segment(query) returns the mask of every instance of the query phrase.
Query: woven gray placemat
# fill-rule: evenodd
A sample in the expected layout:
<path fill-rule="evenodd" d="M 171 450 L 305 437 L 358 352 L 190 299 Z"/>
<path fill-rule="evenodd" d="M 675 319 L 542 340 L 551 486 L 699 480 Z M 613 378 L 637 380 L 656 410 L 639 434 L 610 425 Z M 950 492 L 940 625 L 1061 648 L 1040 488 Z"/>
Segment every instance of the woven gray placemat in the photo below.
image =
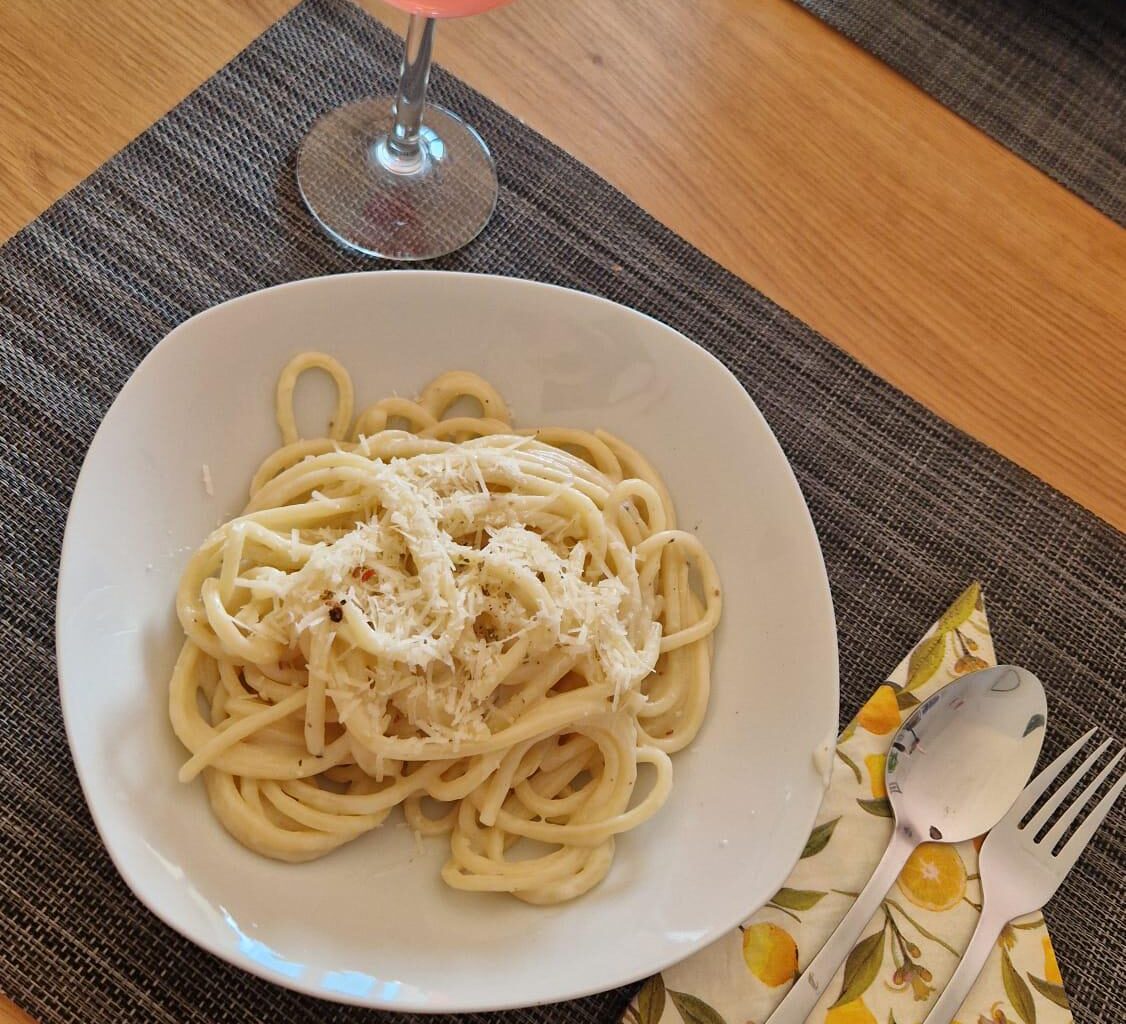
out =
<path fill-rule="evenodd" d="M 1121 224 L 1126 223 L 1126 3 L 1121 0 L 795 0 L 798 4 L 837 29 L 977 127 Z"/>
<path fill-rule="evenodd" d="M 65 512 L 82 457 L 109 404 L 140 359 L 179 321 L 231 296 L 296 278 L 374 266 L 340 251 L 314 228 L 294 191 L 294 149 L 318 113 L 392 83 L 400 45 L 386 30 L 342 0 L 308 0 L 140 138 L 0 249 L 0 651 L 7 674 L 0 691 L 0 986 L 44 1024 L 148 1022 L 262 1024 L 407 1020 L 317 1002 L 259 981 L 192 947 L 139 906 L 109 863 L 84 806 L 62 731 L 53 654 L 54 590 Z M 450 76 L 436 73 L 435 96 L 480 129 L 497 156 L 503 193 L 494 219 L 477 242 L 437 266 L 528 277 L 598 293 L 665 320 L 709 348 L 737 374 L 771 423 L 793 463 L 818 527 L 834 591 L 842 657 L 842 713 L 846 719 L 939 611 L 974 575 L 984 579 L 1001 657 L 1033 666 L 1050 690 L 1053 751 L 1097 721 L 1122 737 L 1126 546 L 1121 535 L 1042 483 L 925 411 L 657 223 L 584 167 Z M 1048 913 L 1079 1021 L 1116 1021 L 1126 981 L 1123 920 L 1126 831 L 1121 812 L 1109 821 Z M 622 990 L 578 1002 L 498 1015 L 492 1021 L 584 1023 L 615 1020 L 630 992 Z"/>

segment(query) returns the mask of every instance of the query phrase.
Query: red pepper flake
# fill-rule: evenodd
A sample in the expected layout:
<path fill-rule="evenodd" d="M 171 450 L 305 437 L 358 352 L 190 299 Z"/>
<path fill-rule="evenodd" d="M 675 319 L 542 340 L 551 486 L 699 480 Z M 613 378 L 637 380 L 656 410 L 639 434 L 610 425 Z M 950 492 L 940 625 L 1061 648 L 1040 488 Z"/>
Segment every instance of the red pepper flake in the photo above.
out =
<path fill-rule="evenodd" d="M 333 606 L 329 612 L 329 618 L 334 622 L 339 623 L 343 617 L 343 612 L 342 608 L 338 606 Z"/>
<path fill-rule="evenodd" d="M 372 578 L 375 575 L 374 570 L 370 569 L 364 569 L 362 575 L 360 576 L 361 582 L 366 582 Z"/>

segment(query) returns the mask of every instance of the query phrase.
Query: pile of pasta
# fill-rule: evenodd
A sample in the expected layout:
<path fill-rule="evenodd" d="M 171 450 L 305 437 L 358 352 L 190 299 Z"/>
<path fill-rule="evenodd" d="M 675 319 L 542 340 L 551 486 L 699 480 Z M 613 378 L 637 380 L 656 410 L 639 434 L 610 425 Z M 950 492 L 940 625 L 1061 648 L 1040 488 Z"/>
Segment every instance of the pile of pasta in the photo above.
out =
<path fill-rule="evenodd" d="M 551 904 L 574 898 L 598 883 L 611 867 L 616 837 L 657 813 L 673 786 L 670 755 L 691 742 L 701 725 L 709 699 L 710 636 L 720 619 L 721 591 L 714 565 L 696 535 L 676 529 L 672 502 L 658 475 L 640 454 L 610 434 L 564 428 L 516 429 L 502 395 L 475 374 L 459 371 L 439 375 L 415 401 L 387 397 L 353 418 L 353 385 L 345 368 L 325 354 L 309 352 L 289 362 L 278 381 L 277 412 L 283 443 L 257 470 L 244 512 L 215 530 L 192 557 L 179 584 L 176 609 L 186 637 L 169 687 L 171 723 L 190 755 L 179 776 L 186 783 L 201 774 L 215 815 L 236 840 L 265 856 L 296 862 L 320 857 L 380 826 L 397 807 L 416 833 L 448 836 L 450 854 L 441 877 L 458 890 L 507 892 L 530 903 Z M 336 383 L 337 406 L 326 438 L 299 439 L 293 408 L 297 378 L 313 368 L 328 372 Z M 480 405 L 479 416 L 451 415 L 467 398 Z"/>

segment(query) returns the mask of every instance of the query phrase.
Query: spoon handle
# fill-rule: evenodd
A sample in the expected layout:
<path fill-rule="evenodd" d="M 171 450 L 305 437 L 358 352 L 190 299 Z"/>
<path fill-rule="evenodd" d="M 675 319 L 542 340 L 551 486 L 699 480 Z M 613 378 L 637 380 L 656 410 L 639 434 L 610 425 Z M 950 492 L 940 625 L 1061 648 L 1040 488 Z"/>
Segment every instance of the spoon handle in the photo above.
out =
<path fill-rule="evenodd" d="M 919 841 L 897 827 L 885 852 L 870 879 L 840 923 L 768 1020 L 766 1024 L 803 1024 L 871 919 Z"/>

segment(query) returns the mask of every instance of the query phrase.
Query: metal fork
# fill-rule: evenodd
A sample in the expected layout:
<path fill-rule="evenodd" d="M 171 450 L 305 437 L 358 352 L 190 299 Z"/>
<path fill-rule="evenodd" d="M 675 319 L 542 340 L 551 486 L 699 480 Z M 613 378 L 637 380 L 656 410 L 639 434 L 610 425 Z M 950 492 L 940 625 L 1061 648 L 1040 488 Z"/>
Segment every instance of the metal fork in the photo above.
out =
<path fill-rule="evenodd" d="M 1043 907 L 1058 888 L 1126 786 L 1126 772 L 1101 799 L 1057 855 L 1052 851 L 1126 754 L 1126 747 L 1119 751 L 1080 794 L 1039 842 L 1036 837 L 1057 809 L 1077 789 L 1087 773 L 1112 742 L 1108 738 L 1089 755 L 1023 828 L 1020 823 L 1061 772 L 1073 761 L 1097 730 L 1092 729 L 1033 779 L 1001 822 L 990 831 L 979 854 L 979 868 L 983 893 L 983 906 L 978 924 L 963 957 L 948 984 L 926 1018 L 924 1024 L 950 1024 L 979 975 L 1004 926 L 1013 919 Z"/>

